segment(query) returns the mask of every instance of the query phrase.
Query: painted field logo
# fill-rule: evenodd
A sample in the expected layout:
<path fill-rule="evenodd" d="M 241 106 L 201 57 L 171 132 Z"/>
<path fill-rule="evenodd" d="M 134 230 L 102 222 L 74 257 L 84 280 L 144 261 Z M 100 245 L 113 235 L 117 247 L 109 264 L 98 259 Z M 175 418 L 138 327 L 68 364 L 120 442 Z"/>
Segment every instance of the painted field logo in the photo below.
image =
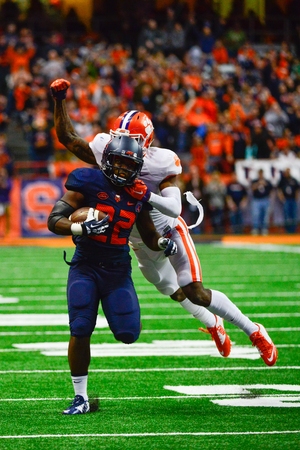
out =
<path fill-rule="evenodd" d="M 300 407 L 300 385 L 269 385 L 257 384 L 255 385 L 214 385 L 192 386 L 171 386 L 165 385 L 164 388 L 181 394 L 185 394 L 189 396 L 209 398 L 211 402 L 223 406 L 246 407 Z"/>

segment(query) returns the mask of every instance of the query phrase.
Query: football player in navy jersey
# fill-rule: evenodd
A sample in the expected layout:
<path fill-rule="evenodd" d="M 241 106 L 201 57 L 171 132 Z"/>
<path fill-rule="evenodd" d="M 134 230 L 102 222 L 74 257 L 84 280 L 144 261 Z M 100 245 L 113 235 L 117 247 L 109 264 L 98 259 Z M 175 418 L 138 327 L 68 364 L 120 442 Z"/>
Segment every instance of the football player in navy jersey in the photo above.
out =
<path fill-rule="evenodd" d="M 68 357 L 75 394 L 74 402 L 62 413 L 70 415 L 87 413 L 90 409 L 87 392 L 87 381 L 90 358 L 90 338 L 95 327 L 100 299 L 102 307 L 110 328 L 117 340 L 130 345 L 137 340 L 141 331 L 140 310 L 138 300 L 131 276 L 131 259 L 128 241 L 134 222 L 135 223 L 146 245 L 154 251 L 164 250 L 166 256 L 174 255 L 178 248 L 172 240 L 162 237 L 156 230 L 149 214 L 149 204 L 132 197 L 128 191 L 130 187 L 137 178 L 143 164 L 143 151 L 139 144 L 131 137 L 114 137 L 107 145 L 103 154 L 102 169 L 77 169 L 70 173 L 65 184 L 67 191 L 54 207 L 48 219 L 48 229 L 58 235 L 72 235 L 76 249 L 70 265 L 67 288 L 68 310 L 71 335 L 69 344 Z M 90 208 L 87 218 L 83 223 L 73 223 L 69 218 L 73 212 L 84 206 Z M 95 211 L 99 210 L 107 214 L 102 220 L 97 220 Z"/>
<path fill-rule="evenodd" d="M 160 233 L 176 242 L 178 249 L 177 254 L 171 259 L 166 259 L 162 252 L 152 252 L 143 242 L 135 226 L 131 233 L 130 242 L 138 261 L 139 267 L 146 279 L 156 286 L 158 291 L 176 301 L 193 316 L 205 324 L 206 328 L 198 328 L 210 334 L 222 356 L 228 357 L 231 350 L 231 341 L 224 328 L 223 319 L 243 330 L 258 351 L 265 363 L 270 366 L 275 364 L 277 359 L 277 350 L 263 325 L 253 322 L 221 291 L 204 287 L 200 262 L 187 225 L 181 216 L 181 193 L 177 183 L 177 178 L 182 170 L 179 158 L 173 151 L 151 145 L 153 138 L 154 128 L 152 122 L 146 114 L 138 110 L 126 111 L 119 116 L 109 133 L 98 133 L 90 143 L 77 134 L 67 111 L 65 101 L 70 82 L 62 78 L 51 83 L 50 89 L 55 102 L 55 127 L 59 141 L 70 151 L 79 158 L 88 163 L 102 165 L 103 152 L 110 139 L 117 136 L 129 136 L 137 141 L 144 149 L 144 162 L 142 171 L 139 177 L 143 184 L 138 180 L 128 188 L 132 195 L 140 201 L 150 203 L 154 209 L 150 213 L 155 226 Z M 199 205 L 198 200 L 192 198 L 192 204 Z"/>

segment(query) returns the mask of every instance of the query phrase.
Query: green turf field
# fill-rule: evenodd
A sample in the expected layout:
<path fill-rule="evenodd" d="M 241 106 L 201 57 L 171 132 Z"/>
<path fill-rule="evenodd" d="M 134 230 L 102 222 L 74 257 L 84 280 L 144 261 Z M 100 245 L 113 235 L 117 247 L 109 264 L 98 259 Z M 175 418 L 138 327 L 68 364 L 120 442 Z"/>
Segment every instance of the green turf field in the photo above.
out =
<path fill-rule="evenodd" d="M 220 356 L 209 336 L 197 330 L 201 324 L 176 303 L 161 295 L 141 276 L 133 257 L 133 276 L 141 303 L 143 330 L 138 341 L 130 346 L 117 343 L 108 329 L 101 310 L 97 327 L 92 339 L 92 360 L 90 368 L 88 390 L 95 412 L 81 416 L 62 416 L 62 411 L 74 396 L 67 361 L 67 348 L 69 336 L 65 292 L 68 267 L 63 261 L 62 249 L 33 247 L 0 247 L 0 356 L 1 360 L 0 423 L 0 449 L 110 449 L 114 450 L 151 449 L 159 450 L 210 449 L 300 449 L 300 443 L 300 247 L 276 247 L 228 248 L 206 244 L 196 246 L 201 262 L 205 286 L 223 291 L 253 320 L 264 324 L 278 348 L 278 362 L 273 368 L 266 366 L 246 335 L 229 324 L 225 327 L 234 345 L 230 357 L 225 359 Z M 68 260 L 73 255 L 70 247 L 67 251 Z"/>

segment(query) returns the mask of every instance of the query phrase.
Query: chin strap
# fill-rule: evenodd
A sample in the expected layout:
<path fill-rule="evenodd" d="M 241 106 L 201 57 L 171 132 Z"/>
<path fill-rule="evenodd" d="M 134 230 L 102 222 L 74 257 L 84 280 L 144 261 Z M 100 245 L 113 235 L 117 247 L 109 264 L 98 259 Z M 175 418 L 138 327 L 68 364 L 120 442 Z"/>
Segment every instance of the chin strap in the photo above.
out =
<path fill-rule="evenodd" d="M 203 220 L 204 216 L 204 211 L 203 207 L 200 202 L 196 199 L 192 192 L 188 191 L 183 194 L 187 197 L 186 198 L 187 202 L 192 205 L 197 207 L 199 214 L 198 218 L 195 224 L 188 226 L 188 229 L 192 229 L 200 225 Z"/>

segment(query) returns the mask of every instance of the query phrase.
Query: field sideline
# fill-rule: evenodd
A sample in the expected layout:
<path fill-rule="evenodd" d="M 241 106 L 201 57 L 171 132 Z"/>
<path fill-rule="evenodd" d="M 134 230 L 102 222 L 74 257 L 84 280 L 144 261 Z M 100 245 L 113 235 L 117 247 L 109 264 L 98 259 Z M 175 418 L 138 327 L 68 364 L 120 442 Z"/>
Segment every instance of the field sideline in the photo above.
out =
<path fill-rule="evenodd" d="M 205 286 L 225 292 L 243 312 L 253 320 L 264 324 L 278 348 L 278 362 L 273 368 L 266 366 L 245 334 L 230 324 L 225 325 L 233 344 L 232 352 L 229 358 L 222 358 L 208 335 L 197 330 L 202 325 L 175 302 L 160 294 L 142 276 L 133 257 L 133 276 L 141 305 L 143 329 L 140 338 L 135 344 L 128 346 L 116 342 L 108 328 L 101 310 L 92 342 L 92 360 L 90 368 L 88 389 L 94 413 L 82 416 L 64 417 L 61 413 L 73 396 L 67 360 L 67 348 L 69 336 L 65 292 L 68 267 L 62 260 L 62 247 L 66 248 L 68 259 L 73 254 L 68 241 L 57 240 L 55 248 L 44 241 L 23 246 L 24 241 L 11 243 L 0 241 L 0 352 L 1 356 L 0 435 L 0 450 L 73 448 L 125 450 L 134 448 L 145 449 L 194 449 L 200 446 L 205 449 L 274 449 L 300 449 L 300 376 L 300 246 L 297 241 L 275 242 L 266 241 L 254 242 L 225 239 L 225 243 L 197 244 Z"/>

